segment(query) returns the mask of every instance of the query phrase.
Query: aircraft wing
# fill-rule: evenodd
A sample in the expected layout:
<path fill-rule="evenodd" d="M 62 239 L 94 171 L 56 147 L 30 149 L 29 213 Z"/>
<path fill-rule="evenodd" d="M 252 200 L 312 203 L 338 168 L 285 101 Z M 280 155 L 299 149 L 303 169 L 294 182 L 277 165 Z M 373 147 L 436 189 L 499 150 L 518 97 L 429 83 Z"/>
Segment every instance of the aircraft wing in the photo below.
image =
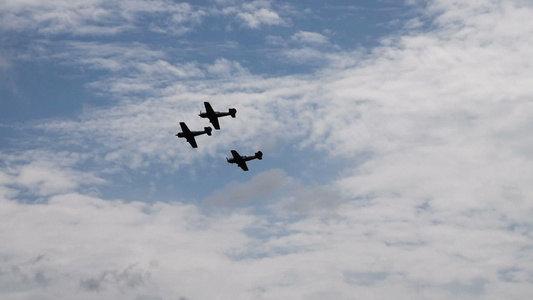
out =
<path fill-rule="evenodd" d="M 193 134 L 191 132 L 187 126 L 184 122 L 180 122 L 180 124 L 183 134 L 186 139 L 194 149 L 198 147 Z"/>
<path fill-rule="evenodd" d="M 187 140 L 193 148 L 197 148 L 198 147 L 196 142 L 194 136 L 191 135 L 191 136 L 187 138 Z"/>
<path fill-rule="evenodd" d="M 242 170 L 247 171 L 248 171 L 248 168 L 246 163 L 242 156 L 235 150 L 231 150 L 231 152 L 235 162 Z"/>
<path fill-rule="evenodd" d="M 237 165 L 243 170 L 246 171 L 248 171 L 248 168 L 246 162 L 243 161 Z"/>
<path fill-rule="evenodd" d="M 242 156 L 235 150 L 231 150 L 231 153 L 235 161 L 235 162 L 240 163 L 238 162 L 242 161 Z"/>
<path fill-rule="evenodd" d="M 185 136 L 189 136 L 192 135 L 191 132 L 187 126 L 184 122 L 180 122 L 180 124 L 182 131 Z"/>
<path fill-rule="evenodd" d="M 210 115 L 215 115 L 215 113 L 209 102 L 204 102 L 204 105 L 206 109 L 207 114 Z"/>
<path fill-rule="evenodd" d="M 212 117 L 209 118 L 209 119 L 212 124 L 215 128 L 215 129 L 219 130 L 220 129 L 219 120 L 218 122 L 218 117 L 214 116 Z"/>

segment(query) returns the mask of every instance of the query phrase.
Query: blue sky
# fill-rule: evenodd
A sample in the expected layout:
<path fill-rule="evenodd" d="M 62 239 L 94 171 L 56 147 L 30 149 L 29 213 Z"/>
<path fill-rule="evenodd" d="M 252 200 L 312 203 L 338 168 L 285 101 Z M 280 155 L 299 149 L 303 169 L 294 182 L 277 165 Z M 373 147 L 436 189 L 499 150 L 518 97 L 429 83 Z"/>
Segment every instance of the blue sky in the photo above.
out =
<path fill-rule="evenodd" d="M 255 1 L 221 0 L 186 2 L 159 0 L 101 1 L 5 1 L 0 10 L 0 238 L 0 299 L 17 299 L 315 299 L 524 299 L 532 293 L 533 140 L 532 136 L 533 8 L 528 1 L 513 0 L 447 1 Z M 174 136 L 182 120 L 195 130 L 210 124 L 197 116 L 206 100 L 217 110 L 237 109 L 237 118 L 221 118 L 221 130 L 197 138 L 198 150 Z M 265 159 L 249 162 L 249 173 L 225 162 L 233 148 L 246 155 L 262 149 Z"/>

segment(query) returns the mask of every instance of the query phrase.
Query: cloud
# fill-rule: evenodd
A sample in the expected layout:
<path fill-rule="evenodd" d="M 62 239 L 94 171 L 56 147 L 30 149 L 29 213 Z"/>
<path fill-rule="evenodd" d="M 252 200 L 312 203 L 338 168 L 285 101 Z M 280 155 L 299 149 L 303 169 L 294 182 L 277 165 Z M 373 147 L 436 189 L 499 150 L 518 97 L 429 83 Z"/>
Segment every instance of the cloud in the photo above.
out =
<path fill-rule="evenodd" d="M 296 32 L 291 38 L 293 40 L 300 43 L 317 44 L 324 44 L 328 43 L 328 42 L 327 38 L 323 35 L 315 32 L 301 31 Z"/>
<path fill-rule="evenodd" d="M 56 298 L 68 297 L 89 298 L 96 294 L 104 298 L 130 299 L 138 295 L 151 295 L 164 298 L 187 294 L 197 297 L 207 297 L 211 292 L 197 294 L 189 284 L 216 270 L 223 272 L 228 260 L 223 257 L 226 250 L 239 244 L 246 237 L 238 231 L 250 221 L 250 217 L 234 215 L 225 221 L 215 218 L 207 219 L 201 215 L 196 207 L 178 204 L 163 204 L 147 205 L 139 202 L 131 203 L 104 200 L 72 193 L 49 198 L 46 204 L 22 204 L 3 198 L 0 214 L 3 225 L 0 229 L 2 236 L 11 243 L 2 243 L 0 251 L 5 258 L 0 264 L 0 291 L 4 297 L 41 295 Z M 214 243 L 216 235 L 224 238 Z"/>
<path fill-rule="evenodd" d="M 389 37 L 383 40 L 383 45 L 364 55 L 357 53 L 341 53 L 336 57 L 361 58 L 340 68 L 328 68 L 307 77 L 289 76 L 281 78 L 250 76 L 234 81 L 175 82 L 171 78 L 166 87 L 153 97 L 140 102 L 128 101 L 114 108 L 90 111 L 78 122 L 53 122 L 43 125 L 47 130 L 61 130 L 85 138 L 90 132 L 93 139 L 105 147 L 102 151 L 106 160 L 135 168 L 146 166 L 156 160 L 177 167 L 209 154 L 213 156 L 236 140 L 251 148 L 262 143 L 269 132 L 280 132 L 275 138 L 282 143 L 288 141 L 301 147 L 311 146 L 332 156 L 349 160 L 365 152 L 372 153 L 372 159 L 362 166 L 346 171 L 346 178 L 338 182 L 339 187 L 357 197 L 364 196 L 398 194 L 427 198 L 442 195 L 434 204 L 443 205 L 451 198 L 472 209 L 484 203 L 462 201 L 460 195 L 477 195 L 495 201 L 510 190 L 520 199 L 525 199 L 532 193 L 523 185 L 527 178 L 513 175 L 512 169 L 525 173 L 529 161 L 531 117 L 528 113 L 531 89 L 527 79 L 531 66 L 523 61 L 528 57 L 530 22 L 524 21 L 520 29 L 526 38 L 516 39 L 516 32 L 497 29 L 504 24 L 515 24 L 515 17 L 532 8 L 503 4 L 496 6 L 482 2 L 482 6 L 446 7 L 446 11 L 462 14 L 469 13 L 473 16 L 465 19 L 466 27 L 456 28 L 457 20 L 447 21 L 452 15 L 436 18 L 434 31 Z M 197 103 L 204 99 L 212 99 L 223 106 L 238 106 L 240 116 L 228 125 L 231 130 L 220 132 L 220 139 L 205 139 L 205 146 L 196 154 L 184 154 L 167 142 L 176 126 L 171 120 L 189 115 L 199 109 Z M 177 66 L 168 63 L 157 54 L 143 63 L 131 63 L 131 67 L 140 70 L 139 77 L 128 78 L 120 77 L 93 84 L 117 96 L 125 92 L 151 91 L 158 78 L 175 75 Z M 238 62 L 221 59 L 210 65 L 192 65 L 191 70 L 229 77 L 232 69 L 245 75 Z M 483 186 L 488 182 L 499 182 L 500 186 L 484 193 Z M 479 7 L 490 10 L 481 17 L 477 15 Z M 146 80 L 146 74 L 158 74 L 153 81 Z M 445 5 L 436 1 L 428 11 Z M 129 62 L 117 54 L 116 62 Z M 487 23 L 488 18 L 495 20 L 496 27 Z M 179 104 L 180 113 L 171 108 Z M 508 145 L 504 149 L 495 145 Z M 147 125 L 139 129 L 141 123 Z"/>
<path fill-rule="evenodd" d="M 248 182 L 244 184 L 232 184 L 222 190 L 215 192 L 205 200 L 206 203 L 214 205 L 227 206 L 236 206 L 248 203 L 251 199 L 269 196 L 282 187 L 284 184 L 286 173 L 281 170 L 271 170 L 259 174 L 255 176 Z"/>
<path fill-rule="evenodd" d="M 94 278 L 80 279 L 80 288 L 90 292 L 99 292 L 104 290 L 106 285 L 118 286 L 122 289 L 134 289 L 145 284 L 146 278 L 150 276 L 144 272 L 135 269 L 135 265 L 129 265 L 125 270 L 119 271 L 105 271 L 101 273 L 101 274 Z"/>
<path fill-rule="evenodd" d="M 83 172 L 76 170 L 76 165 L 82 163 L 86 158 L 74 153 L 52 153 L 44 151 L 29 151 L 21 155 L 2 155 L 1 157 L 6 165 L 0 168 L 0 182 L 4 187 L 8 187 L 6 195 L 18 194 L 19 192 L 28 193 L 39 197 L 46 196 L 74 191 L 85 186 L 91 186 L 105 184 L 106 181 L 91 172 Z"/>
<path fill-rule="evenodd" d="M 284 25 L 288 23 L 276 12 L 269 1 L 257 1 L 235 5 L 228 3 L 219 3 L 225 6 L 221 11 L 214 7 L 194 5 L 185 2 L 181 3 L 165 0 L 149 0 L 117 1 L 110 3 L 100 0 L 78 1 L 52 0 L 44 3 L 31 0 L 11 2 L 0 8 L 0 30 L 6 33 L 21 32 L 34 32 L 45 35 L 53 35 L 67 34 L 77 36 L 107 36 L 133 32 L 142 28 L 146 28 L 155 33 L 181 36 L 193 30 L 201 24 L 205 18 L 221 15 L 233 14 L 245 26 L 256 29 L 264 25 Z"/>
<path fill-rule="evenodd" d="M 237 18 L 241 19 L 247 26 L 253 29 L 258 28 L 261 24 L 270 25 L 280 25 L 284 23 L 283 21 L 277 13 L 272 11 L 265 8 L 261 8 L 257 10 L 252 12 L 242 12 L 237 14 Z"/>
<path fill-rule="evenodd" d="M 206 13 L 200 9 L 195 9 L 187 3 L 174 3 L 170 1 L 159 0 L 153 1 L 138 0 L 132 1 L 117 1 L 110 3 L 98 0 L 82 1 L 72 1 L 56 0 L 43 2 L 29 0 L 13 2 L 0 8 L 1 24 L 0 28 L 7 32 L 36 31 L 42 34 L 56 35 L 61 34 L 84 35 L 113 35 L 134 30 L 139 26 L 144 15 L 152 15 L 157 16 L 158 21 L 150 25 L 154 31 L 180 35 L 190 30 L 190 26 L 200 23 Z"/>
<path fill-rule="evenodd" d="M 223 58 L 215 61 L 213 65 L 207 66 L 207 72 L 224 78 L 228 78 L 231 76 L 235 76 L 239 77 L 244 76 L 250 73 L 237 62 L 233 62 Z"/>
<path fill-rule="evenodd" d="M 288 25 L 290 20 L 287 18 L 280 16 L 280 14 L 291 14 L 290 8 L 286 5 L 282 5 L 272 1 L 253 1 L 249 2 L 243 1 L 227 1 L 227 3 L 223 1 L 218 1 L 223 7 L 213 13 L 216 15 L 219 14 L 224 16 L 229 15 L 234 16 L 236 20 L 238 20 L 241 26 L 253 29 L 258 29 L 263 26 L 284 26 Z"/>
<path fill-rule="evenodd" d="M 327 60 L 327 56 L 321 51 L 317 49 L 310 47 L 303 47 L 299 48 L 289 49 L 283 52 L 284 55 L 287 61 L 294 64 L 316 64 L 323 65 Z"/>
<path fill-rule="evenodd" d="M 346 60 L 349 56 L 353 56 L 353 54 L 342 53 L 336 45 L 330 43 L 327 37 L 319 33 L 299 30 L 289 38 L 285 39 L 283 37 L 270 35 L 265 38 L 265 44 L 281 48 L 276 54 L 281 61 L 294 65 L 301 65 L 319 67 L 327 66 L 332 67 L 335 63 L 336 60 Z"/>
<path fill-rule="evenodd" d="M 309 186 L 305 185 L 298 180 L 287 175 L 286 172 L 280 169 L 272 169 L 256 175 L 246 183 L 230 183 L 225 188 L 216 191 L 205 199 L 203 204 L 209 207 L 221 208 L 224 207 L 230 208 L 247 207 L 260 207 L 265 208 L 278 215 L 305 214 L 310 214 L 323 212 L 328 213 L 332 213 L 338 208 L 342 201 L 341 196 L 335 190 L 328 186 L 312 185 Z"/>
<path fill-rule="evenodd" d="M 217 190 L 203 201 L 204 205 L 236 207 L 224 214 L 204 214 L 199 206 L 174 202 L 129 203 L 82 195 L 77 164 L 58 161 L 49 165 L 33 165 L 36 157 L 17 163 L 4 164 L 0 173 L 1 217 L 0 235 L 10 242 L 0 244 L 0 288 L 5 297 L 46 295 L 52 298 L 95 297 L 119 299 L 167 298 L 208 299 L 217 298 L 321 299 L 325 298 L 350 299 L 355 295 L 378 299 L 521 298 L 531 294 L 531 204 L 532 87 L 530 83 L 533 54 L 532 24 L 526 17 L 533 10 L 526 2 L 502 1 L 457 2 L 430 1 L 424 9 L 429 23 L 386 37 L 376 49 L 336 53 L 337 64 L 322 68 L 314 74 L 271 77 L 243 73 L 235 79 L 227 74 L 239 73 L 240 62 L 222 59 L 210 64 L 193 63 L 191 69 L 203 71 L 203 81 L 170 79 L 163 88 L 150 93 L 153 82 L 147 81 L 142 97 L 121 98 L 110 108 L 88 110 L 76 120 L 44 122 L 40 128 L 73 141 L 98 143 L 97 147 L 82 154 L 104 165 L 143 171 L 158 162 L 176 173 L 184 165 L 216 157 L 237 141 L 243 148 L 254 149 L 274 134 L 277 145 L 302 155 L 311 152 L 343 162 L 341 166 L 329 166 L 336 174 L 323 184 L 309 184 L 291 176 L 284 169 L 271 169 L 243 182 L 235 182 Z M 215 137 L 204 140 L 198 152 L 187 152 L 188 144 L 171 142 L 178 119 L 187 119 L 205 98 L 222 107 L 237 107 L 240 115 Z M 142 77 L 123 77 L 121 66 L 109 68 L 106 64 L 86 63 L 92 67 L 114 71 L 108 93 L 121 96 L 140 87 Z M 158 55 L 127 67 L 169 79 L 179 66 Z M 18 191 L 33 186 L 46 201 L 32 205 L 16 202 Z M 36 166 L 53 172 L 54 178 L 38 174 Z M 128 62 L 115 50 L 107 58 Z M 193 115 L 195 126 L 205 125 Z M 211 79 L 206 74 L 222 74 Z M 328 164 L 327 158 L 316 163 Z"/>
<path fill-rule="evenodd" d="M 189 298 L 208 298 L 216 295 L 231 296 L 253 296 L 259 291 L 270 297 L 288 297 L 299 294 L 309 298 L 330 293 L 333 285 L 339 297 L 348 299 L 354 293 L 377 293 L 377 297 L 385 298 L 397 292 L 415 297 L 422 286 L 424 293 L 462 296 L 476 295 L 483 291 L 488 292 L 494 278 L 485 271 L 486 266 L 483 262 L 508 252 L 508 245 L 518 250 L 527 241 L 516 234 L 507 246 L 498 243 L 500 234 L 494 231 L 492 241 L 480 236 L 481 232 L 436 225 L 419 226 L 426 221 L 410 212 L 411 221 L 399 220 L 378 221 L 384 216 L 383 206 L 376 203 L 358 210 L 353 210 L 354 203 L 343 204 L 337 217 L 324 218 L 320 215 L 295 219 L 267 219 L 235 212 L 225 215 L 205 216 L 194 206 L 175 203 L 154 203 L 108 201 L 75 193 L 51 197 L 47 204 L 27 205 L 2 198 L 2 236 L 13 241 L 0 248 L 7 257 L 0 266 L 4 271 L 0 277 L 0 286 L 10 286 L 16 290 L 1 289 L 7 298 L 14 293 L 30 296 L 36 294 L 52 297 L 113 297 L 117 299 L 130 299 L 134 297 L 171 297 L 182 294 Z M 480 255 L 464 253 L 465 246 L 480 243 L 489 243 Z M 410 238 L 428 240 L 427 245 L 408 242 Z M 206 282 L 212 284 L 217 289 L 201 289 Z M 398 216 L 398 211 L 391 207 L 390 217 Z M 15 235 L 24 235 L 26 239 L 16 239 Z M 326 284 L 316 286 L 317 279 Z"/>

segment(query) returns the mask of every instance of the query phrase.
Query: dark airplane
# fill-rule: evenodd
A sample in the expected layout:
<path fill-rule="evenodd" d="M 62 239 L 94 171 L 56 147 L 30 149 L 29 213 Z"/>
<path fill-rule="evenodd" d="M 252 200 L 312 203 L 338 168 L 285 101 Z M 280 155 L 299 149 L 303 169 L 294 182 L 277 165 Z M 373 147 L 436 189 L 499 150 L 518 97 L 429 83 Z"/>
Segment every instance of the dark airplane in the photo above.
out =
<path fill-rule="evenodd" d="M 189 144 L 194 148 L 198 148 L 195 138 L 195 136 L 206 134 L 211 137 L 212 128 L 210 127 L 204 127 L 204 131 L 190 131 L 186 124 L 184 122 L 180 122 L 180 125 L 182 130 L 183 131 L 176 134 L 179 138 L 186 138 L 187 142 L 191 143 Z"/>
<path fill-rule="evenodd" d="M 218 119 L 220 117 L 231 115 L 233 119 L 234 118 L 236 117 L 236 112 L 237 112 L 235 108 L 229 108 L 229 112 L 222 112 L 214 111 L 209 102 L 204 102 L 205 108 L 206 108 L 206 112 L 200 112 L 199 116 L 203 118 L 208 118 L 215 128 L 219 131 L 220 127 Z"/>
<path fill-rule="evenodd" d="M 261 160 L 263 155 L 262 151 L 258 151 L 252 156 L 242 156 L 235 150 L 231 150 L 231 151 L 233 158 L 227 158 L 228 163 L 235 163 L 243 170 L 248 172 L 248 168 L 246 162 L 250 160 L 257 159 Z"/>

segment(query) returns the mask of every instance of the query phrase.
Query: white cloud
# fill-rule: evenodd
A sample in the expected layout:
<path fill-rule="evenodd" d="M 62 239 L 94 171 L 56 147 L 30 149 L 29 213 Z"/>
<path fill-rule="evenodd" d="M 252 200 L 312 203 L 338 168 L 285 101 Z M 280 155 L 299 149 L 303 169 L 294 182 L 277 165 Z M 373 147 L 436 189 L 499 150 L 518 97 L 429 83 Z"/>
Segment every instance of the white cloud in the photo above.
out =
<path fill-rule="evenodd" d="M 127 299 L 141 295 L 166 298 L 179 297 L 207 299 L 212 297 L 249 298 L 261 294 L 267 298 L 313 298 L 332 294 L 341 299 L 348 299 L 355 294 L 385 299 L 399 295 L 420 300 L 428 296 L 437 299 L 479 297 L 498 299 L 506 295 L 527 295 L 527 286 L 500 280 L 497 269 L 516 280 L 531 271 L 526 264 L 512 267 L 516 260 L 510 253 L 526 257 L 528 238 L 518 233 L 503 232 L 496 228 L 455 227 L 443 224 L 432 224 L 426 213 L 418 213 L 406 205 L 389 207 L 390 201 L 362 206 L 356 203 L 346 203 L 339 210 L 338 216 L 325 218 L 321 215 L 294 220 L 285 219 L 269 220 L 236 212 L 227 215 L 205 216 L 194 206 L 171 203 L 148 204 L 136 202 L 107 201 L 77 194 L 67 194 L 50 198 L 47 204 L 28 205 L 2 199 L 2 236 L 12 242 L 1 244 L 0 249 L 5 258 L 0 264 L 3 271 L 0 280 L 3 296 L 9 299 L 16 296 L 30 297 L 38 295 L 58 299 L 88 299 L 97 295 L 104 298 Z M 210 289 L 201 288 L 207 284 L 214 288 Z"/>
<path fill-rule="evenodd" d="M 284 132 L 277 137 L 280 141 L 295 139 L 303 145 L 313 145 L 318 149 L 326 149 L 333 155 L 352 158 L 362 151 L 372 151 L 377 157 L 361 170 L 389 169 L 392 184 L 401 185 L 414 178 L 408 176 L 404 179 L 396 180 L 397 170 L 403 170 L 421 158 L 426 163 L 418 169 L 404 171 L 420 176 L 419 180 L 442 179 L 438 171 L 447 166 L 451 168 L 447 176 L 456 176 L 468 173 L 456 168 L 463 166 L 505 169 L 504 164 L 496 166 L 492 159 L 506 160 L 506 156 L 520 154 L 507 162 L 513 165 L 528 162 L 530 117 L 527 108 L 531 90 L 528 80 L 531 66 L 527 63 L 530 38 L 512 39 L 516 34 L 498 31 L 482 20 L 466 39 L 462 28 L 455 34 L 447 27 L 431 32 L 391 38 L 389 44 L 379 48 L 351 68 L 326 70 L 310 78 L 287 77 L 279 79 L 268 79 L 251 76 L 234 81 L 182 82 L 172 83 L 160 92 L 163 98 L 152 98 L 140 103 L 136 102 L 113 110 L 92 112 L 84 118 L 84 124 L 61 122 L 70 130 L 88 130 L 111 147 L 119 157 L 125 155 L 150 158 L 158 157 L 166 161 L 177 153 L 167 141 L 176 125 L 170 121 L 198 110 L 198 101 L 211 98 L 223 107 L 239 105 L 239 117 L 227 125 L 240 134 L 222 131 L 219 139 L 205 139 L 206 148 L 223 149 L 238 139 L 248 146 L 260 144 L 270 132 Z M 144 72 L 137 78 L 123 78 L 108 82 L 110 92 L 118 94 L 123 90 L 148 91 L 154 88 Z M 228 78 L 232 67 L 240 74 L 243 68 L 237 63 L 222 59 L 205 67 L 206 72 Z M 495 13 L 491 15 L 501 24 L 525 8 L 505 7 L 505 14 Z M 158 74 L 178 74 L 165 61 L 158 61 Z M 148 119 L 150 125 L 139 131 L 136 125 Z M 138 65 L 139 69 L 154 71 L 148 62 Z M 214 154 L 219 150 L 202 149 L 199 155 Z M 185 108 L 177 115 L 171 108 L 176 105 Z M 152 136 L 152 146 L 139 147 Z M 522 31 L 529 32 L 529 23 L 525 22 Z M 487 44 L 485 40 L 486 36 L 493 36 L 493 41 Z M 360 170 L 355 170 L 353 178 L 360 178 Z M 508 35 L 512 42 L 506 42 L 502 35 Z M 460 162 L 453 168 L 449 161 Z M 507 145 L 506 150 L 494 145 Z M 446 187 L 449 181 L 438 183 Z M 467 21 L 476 20 L 475 15 Z M 288 132 L 281 128 L 292 128 Z"/>
<path fill-rule="evenodd" d="M 13 31 L 17 32 L 31 30 L 35 30 L 42 34 L 103 35 L 112 35 L 133 30 L 138 26 L 142 16 L 147 14 L 156 15 L 158 20 L 151 26 L 159 32 L 174 33 L 180 35 L 188 31 L 191 26 L 199 24 L 207 13 L 201 9 L 196 9 L 187 3 L 175 3 L 171 1 L 161 0 L 149 1 L 143 0 L 106 2 L 101 0 L 75 1 L 56 0 L 44 2 L 40 1 L 29 0 L 25 1 L 13 1 L 0 8 L 0 28 L 4 31 Z"/>
<path fill-rule="evenodd" d="M 228 294 L 230 290 L 205 290 L 201 293 L 198 284 L 212 281 L 215 286 L 221 287 L 222 282 L 211 280 L 223 275 L 229 262 L 223 253 L 247 239 L 239 230 L 250 221 L 249 217 L 236 215 L 221 219 L 205 219 L 195 207 L 176 204 L 164 204 L 148 205 L 141 203 L 124 203 L 116 201 L 106 201 L 76 194 L 67 194 L 51 198 L 47 204 L 26 205 L 3 199 L 1 214 L 2 222 L 1 235 L 11 243 L 2 243 L 0 250 L 5 259 L 1 263 L 0 287 L 3 298 L 42 296 L 58 299 L 76 298 L 89 299 L 96 294 L 104 298 L 129 299 L 144 294 L 167 298 L 181 296 L 200 298 Z"/>
<path fill-rule="evenodd" d="M 109 27 L 100 26 L 96 27 L 86 23 L 91 22 L 99 22 L 105 24 L 107 19 L 111 18 L 112 12 L 101 6 L 101 1 L 64 1 L 60 0 L 43 3 L 36 1 L 23 1 L 11 2 L 1 10 L 3 24 L 2 29 L 9 30 L 21 31 L 29 29 L 36 29 L 44 33 L 54 33 L 73 32 L 81 34 L 94 33 L 106 34 L 113 33 L 117 28 L 118 24 L 107 24 Z"/>
<path fill-rule="evenodd" d="M 265 25 L 272 26 L 276 25 L 279 26 L 284 26 L 289 24 L 289 19 L 280 15 L 281 14 L 290 14 L 290 8 L 286 5 L 280 5 L 270 0 L 264 1 L 260 0 L 258 1 L 234 1 L 236 2 L 241 2 L 238 4 L 233 1 L 228 1 L 228 3 L 218 3 L 225 6 L 217 10 L 213 11 L 214 16 L 218 14 L 235 16 L 241 25 L 253 29 L 257 29 Z"/>
<path fill-rule="evenodd" d="M 115 35 L 126 32 L 132 32 L 145 27 L 154 32 L 181 36 L 189 32 L 202 23 L 205 18 L 213 16 L 232 14 L 244 25 L 250 28 L 257 28 L 263 25 L 283 25 L 287 24 L 286 20 L 279 15 L 272 6 L 270 1 L 256 1 L 227 6 L 232 3 L 219 3 L 226 6 L 220 10 L 213 7 L 194 5 L 185 2 L 179 3 L 167 0 L 124 0 L 109 2 L 98 0 L 78 1 L 56 0 L 46 1 L 25 0 L 21 1 L 12 1 L 0 7 L 0 32 L 21 32 L 34 31 L 44 35 L 52 35 L 69 34 L 77 36 L 104 36 Z M 151 17 L 149 23 L 145 25 L 147 15 Z"/>
<path fill-rule="evenodd" d="M 28 192 L 36 196 L 40 197 L 69 192 L 77 190 L 84 186 L 91 186 L 104 184 L 105 180 L 90 172 L 82 172 L 75 170 L 76 165 L 84 161 L 88 157 L 74 153 L 61 152 L 63 153 L 52 153 L 45 151 L 29 151 L 18 156 L 8 155 L 4 155 L 0 156 L 6 165 L 0 169 L 0 183 L 5 187 L 10 187 L 4 195 L 15 195 L 19 192 Z"/>
<path fill-rule="evenodd" d="M 192 64 L 191 70 L 223 75 L 212 80 L 185 81 L 177 75 L 180 68 L 157 56 L 129 66 L 143 74 L 171 74 L 179 78 L 146 97 L 119 102 L 117 106 L 87 111 L 78 121 L 48 122 L 41 128 L 100 145 L 89 157 L 102 157 L 120 167 L 143 168 L 152 162 L 165 162 L 170 169 L 220 154 L 237 141 L 245 148 L 254 150 L 274 134 L 276 142 L 295 151 L 313 151 L 345 162 L 327 185 L 306 185 L 278 170 L 268 170 L 247 182 L 229 185 L 207 198 L 204 204 L 220 201 L 229 204 L 265 197 L 270 213 L 254 214 L 238 207 L 225 215 L 204 215 L 197 206 L 168 203 L 145 204 L 103 200 L 74 193 L 50 197 L 46 204 L 26 205 L 15 202 L 15 177 L 28 186 L 44 186 L 40 191 L 45 197 L 47 189 L 57 193 L 74 192 L 82 184 L 66 175 L 73 165 L 59 163 L 47 168 L 61 175 L 49 180 L 35 172 L 0 173 L 2 202 L 0 235 L 13 242 L 1 244 L 0 289 L 7 297 L 44 295 L 53 298 L 94 298 L 95 293 L 104 298 L 185 298 L 349 299 L 358 294 L 361 298 L 452 299 L 524 299 L 532 293 L 531 241 L 532 187 L 532 96 L 533 23 L 523 16 L 532 14 L 532 7 L 510 1 L 449 2 L 429 1 L 428 14 L 440 14 L 427 33 L 418 29 L 402 36 L 391 36 L 370 53 L 339 53 L 339 64 L 311 75 L 274 78 L 246 75 L 236 78 L 227 75 L 239 69 L 240 63 L 222 59 L 210 65 Z M 203 139 L 198 152 L 186 152 L 191 147 L 174 138 L 178 120 L 188 120 L 197 127 L 206 124 L 194 115 L 206 98 L 220 107 L 237 107 L 239 117 L 226 123 L 217 137 Z M 114 76 L 109 91 L 115 95 L 139 86 L 141 77 L 126 77 Z M 153 83 L 148 81 L 142 91 L 149 91 Z"/>
<path fill-rule="evenodd" d="M 225 78 L 235 77 L 239 77 L 244 76 L 250 73 L 237 62 L 233 61 L 226 60 L 228 59 L 221 58 L 216 60 L 213 65 L 207 66 L 207 72 L 211 74 Z"/>
<path fill-rule="evenodd" d="M 284 23 L 281 17 L 275 12 L 265 8 L 261 8 L 257 10 L 252 12 L 242 12 L 237 14 L 237 17 L 243 21 L 247 26 L 253 29 L 259 28 L 258 27 L 263 24 L 268 25 L 280 25 Z"/>
<path fill-rule="evenodd" d="M 324 44 L 328 43 L 328 38 L 323 35 L 319 33 L 313 32 L 301 31 L 296 32 L 291 38 L 293 40 L 300 43 L 317 44 Z"/>

